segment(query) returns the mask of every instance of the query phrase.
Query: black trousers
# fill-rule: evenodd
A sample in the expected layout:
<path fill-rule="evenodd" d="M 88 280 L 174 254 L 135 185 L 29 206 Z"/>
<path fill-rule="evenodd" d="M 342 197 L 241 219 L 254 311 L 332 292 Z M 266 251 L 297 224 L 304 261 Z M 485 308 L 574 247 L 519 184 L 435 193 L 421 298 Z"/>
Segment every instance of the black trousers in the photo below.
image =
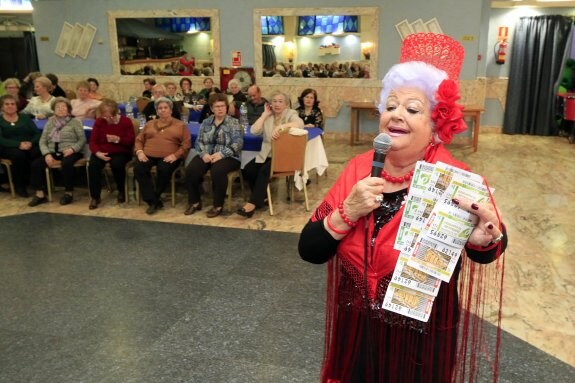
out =
<path fill-rule="evenodd" d="M 38 146 L 36 145 L 29 150 L 22 150 L 18 148 L 0 148 L 0 158 L 12 160 L 12 171 L 13 181 L 15 188 L 21 190 L 25 189 L 29 181 L 31 170 L 31 163 L 37 158 L 41 157 L 41 153 Z"/>
<path fill-rule="evenodd" d="M 252 192 L 250 197 L 249 202 L 253 204 L 259 209 L 265 205 L 264 201 L 267 195 L 267 186 L 270 180 L 271 162 L 271 158 L 269 158 L 263 163 L 256 163 L 255 158 L 246 165 L 243 170 L 243 175 L 249 184 Z"/>
<path fill-rule="evenodd" d="M 144 200 L 150 205 L 158 203 L 161 195 L 170 182 L 173 172 L 177 169 L 180 164 L 181 160 L 177 160 L 172 163 L 165 162 L 162 158 L 148 157 L 148 162 L 142 162 L 137 159 L 134 168 L 134 176 L 139 184 L 141 193 Z M 155 190 L 151 176 L 151 167 L 156 166 L 157 172 L 156 183 Z"/>
<path fill-rule="evenodd" d="M 125 179 L 126 175 L 125 166 L 131 160 L 132 155 L 128 153 L 109 153 L 108 157 L 112 158 L 108 161 L 105 161 L 92 154 L 90 160 L 88 168 L 90 191 L 91 198 L 96 199 L 100 199 L 101 193 L 101 187 L 102 171 L 107 163 L 109 162 L 116 185 L 118 191 L 118 195 L 122 195 L 125 194 Z"/>
<path fill-rule="evenodd" d="M 65 191 L 70 192 L 74 190 L 74 182 L 75 172 L 74 163 L 83 157 L 83 153 L 74 153 L 66 157 L 58 157 L 53 153 L 53 157 L 61 161 L 61 169 Z M 32 163 L 30 184 L 35 191 L 42 190 L 46 190 L 46 183 L 45 170 L 47 166 L 44 157 L 38 157 Z"/>
<path fill-rule="evenodd" d="M 241 162 L 232 158 L 224 158 L 214 163 L 205 163 L 199 156 L 195 156 L 186 169 L 186 182 L 188 193 L 188 200 L 189 204 L 195 204 L 201 201 L 201 196 L 203 177 L 209 169 L 210 171 L 212 180 L 213 200 L 213 206 L 217 208 L 223 206 L 226 194 L 228 183 L 227 174 L 240 168 Z"/>

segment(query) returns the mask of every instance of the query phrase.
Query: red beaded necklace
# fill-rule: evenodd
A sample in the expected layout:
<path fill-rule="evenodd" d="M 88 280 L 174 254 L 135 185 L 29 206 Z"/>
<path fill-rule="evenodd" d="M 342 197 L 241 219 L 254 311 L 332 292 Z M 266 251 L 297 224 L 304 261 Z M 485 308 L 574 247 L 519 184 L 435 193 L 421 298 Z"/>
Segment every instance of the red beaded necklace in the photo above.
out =
<path fill-rule="evenodd" d="M 402 183 L 410 181 L 414 173 L 414 170 L 412 170 L 403 176 L 398 177 L 392 176 L 391 176 L 384 170 L 382 170 L 382 176 L 386 181 L 397 184 L 402 184 Z"/>

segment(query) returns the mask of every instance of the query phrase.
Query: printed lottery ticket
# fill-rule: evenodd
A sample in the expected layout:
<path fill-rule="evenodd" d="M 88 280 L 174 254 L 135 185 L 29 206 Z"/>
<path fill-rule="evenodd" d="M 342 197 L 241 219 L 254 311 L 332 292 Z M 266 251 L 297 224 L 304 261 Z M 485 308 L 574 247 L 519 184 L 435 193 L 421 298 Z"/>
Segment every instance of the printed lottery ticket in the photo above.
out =
<path fill-rule="evenodd" d="M 416 243 L 412 256 L 408 257 L 407 265 L 448 283 L 456 266 L 462 251 L 462 247 L 453 247 L 427 237 L 425 237 Z"/>
<path fill-rule="evenodd" d="M 399 258 L 391 280 L 393 283 L 419 291 L 436 297 L 441 284 L 441 280 L 432 276 L 427 273 L 407 265 L 408 258 L 405 254 L 401 254 Z"/>
<path fill-rule="evenodd" d="M 390 282 L 384 298 L 382 307 L 387 310 L 425 322 L 428 321 L 432 308 L 434 297 Z"/>

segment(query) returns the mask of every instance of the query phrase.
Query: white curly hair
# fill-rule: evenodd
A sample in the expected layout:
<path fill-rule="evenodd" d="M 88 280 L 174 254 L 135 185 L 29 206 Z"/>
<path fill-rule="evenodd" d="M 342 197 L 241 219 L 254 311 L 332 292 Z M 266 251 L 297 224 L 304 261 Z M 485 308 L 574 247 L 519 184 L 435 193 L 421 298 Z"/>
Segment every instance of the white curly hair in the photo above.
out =
<path fill-rule="evenodd" d="M 424 62 L 416 61 L 411 61 L 393 65 L 382 80 L 383 87 L 380 96 L 378 109 L 382 114 L 385 110 L 387 100 L 391 91 L 394 89 L 405 87 L 411 87 L 419 89 L 424 92 L 429 101 L 430 111 L 433 111 L 437 103 L 435 96 L 437 90 L 442 81 L 449 77 L 446 72 Z M 434 136 L 436 143 L 440 141 L 435 132 L 435 122 L 433 121 Z"/>

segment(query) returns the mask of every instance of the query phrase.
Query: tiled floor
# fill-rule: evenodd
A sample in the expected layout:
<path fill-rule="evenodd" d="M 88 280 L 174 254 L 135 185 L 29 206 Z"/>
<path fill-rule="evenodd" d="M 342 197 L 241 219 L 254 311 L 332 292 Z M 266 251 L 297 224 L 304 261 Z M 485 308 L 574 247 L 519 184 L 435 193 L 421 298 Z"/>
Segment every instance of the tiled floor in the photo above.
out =
<path fill-rule="evenodd" d="M 479 151 L 475 153 L 467 145 L 454 145 L 450 147 L 455 156 L 468 164 L 474 171 L 487 177 L 491 186 L 496 188 L 495 199 L 507 225 L 510 241 L 506 256 L 506 271 L 504 297 L 503 328 L 527 342 L 575 367 L 575 354 L 571 351 L 575 342 L 575 284 L 573 278 L 575 271 L 575 203 L 575 167 L 572 163 L 575 156 L 575 145 L 570 145 L 565 138 L 550 137 L 508 136 L 487 130 L 481 133 Z M 251 220 L 229 213 L 213 219 L 206 219 L 204 210 L 192 216 L 184 216 L 186 196 L 180 187 L 176 208 L 166 207 L 153 216 L 146 216 L 144 207 L 133 203 L 117 205 L 114 197 L 103 194 L 103 202 L 98 210 L 89 211 L 87 190 L 83 188 L 76 189 L 76 201 L 71 205 L 63 207 L 55 203 L 29 208 L 26 200 L 0 193 L 0 216 L 15 215 L 36 211 L 169 222 L 292 232 L 298 232 L 309 217 L 303 206 L 303 193 L 297 193 L 295 203 L 285 202 L 285 189 L 282 182 L 277 182 L 274 188 L 276 216 L 271 217 L 266 210 L 259 211 Z M 328 175 L 319 178 L 317 184 L 314 174 L 309 188 L 310 206 L 316 206 L 334 181 L 349 158 L 368 149 L 371 143 L 350 147 L 346 140 L 327 136 L 325 142 L 330 164 Z M 242 203 L 238 185 L 235 202 L 238 208 Z M 209 205 L 209 199 L 203 205 Z"/>

